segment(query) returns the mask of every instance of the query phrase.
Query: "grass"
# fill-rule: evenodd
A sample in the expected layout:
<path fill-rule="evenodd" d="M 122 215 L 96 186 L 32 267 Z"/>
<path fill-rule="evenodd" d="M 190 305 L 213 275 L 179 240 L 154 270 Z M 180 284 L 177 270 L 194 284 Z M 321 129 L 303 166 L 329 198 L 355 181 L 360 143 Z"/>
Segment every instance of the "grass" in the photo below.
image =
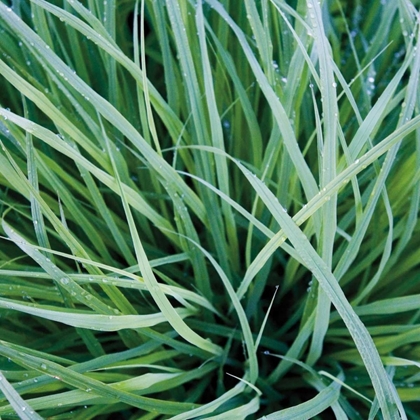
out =
<path fill-rule="evenodd" d="M 4 1 L 0 3 L 0 206 L 1 214 L 0 243 L 0 417 L 4 419 L 269 419 L 420 419 L 420 357 L 419 212 L 420 188 L 419 3 L 415 0 L 352 2 L 302 0 L 187 1 Z"/>

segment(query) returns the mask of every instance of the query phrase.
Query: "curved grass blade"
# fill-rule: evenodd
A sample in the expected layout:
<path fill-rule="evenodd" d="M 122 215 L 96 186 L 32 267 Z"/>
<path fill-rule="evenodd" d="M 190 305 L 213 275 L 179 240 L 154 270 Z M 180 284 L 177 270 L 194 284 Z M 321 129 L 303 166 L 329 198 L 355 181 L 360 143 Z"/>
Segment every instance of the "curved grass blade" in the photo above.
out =
<path fill-rule="evenodd" d="M 155 302 L 173 328 L 187 341 L 208 352 L 215 355 L 222 355 L 222 349 L 217 345 L 201 337 L 184 322 L 161 289 L 151 267 L 139 236 L 131 210 L 123 189 L 117 167 L 110 147 L 110 142 L 104 129 L 103 133 L 117 182 L 120 189 L 120 194 L 131 235 L 139 267 L 146 285 Z"/>
<path fill-rule="evenodd" d="M 315 397 L 308 401 L 293 407 L 278 411 L 263 417 L 259 420 L 293 420 L 297 419 L 304 420 L 308 420 L 318 415 L 337 402 L 340 391 L 338 384 L 332 382 L 332 384 L 318 393 Z"/>
<path fill-rule="evenodd" d="M 12 309 L 24 313 L 51 320 L 75 327 L 101 331 L 116 331 L 124 329 L 133 329 L 151 327 L 168 321 L 161 313 L 142 315 L 100 315 L 74 309 L 67 309 L 46 305 L 23 303 L 10 299 L 0 298 L 0 307 L 7 309 Z M 188 309 L 181 308 L 175 310 L 180 318 L 184 318 L 194 313 Z"/>

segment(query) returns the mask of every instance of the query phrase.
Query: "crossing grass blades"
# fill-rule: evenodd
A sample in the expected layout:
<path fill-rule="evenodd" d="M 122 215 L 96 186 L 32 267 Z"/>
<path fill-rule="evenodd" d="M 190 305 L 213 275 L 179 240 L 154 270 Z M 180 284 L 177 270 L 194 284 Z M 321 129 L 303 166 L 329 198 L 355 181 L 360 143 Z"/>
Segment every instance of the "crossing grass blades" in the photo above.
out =
<path fill-rule="evenodd" d="M 0 371 L 0 415 L 2 419 L 267 419 L 419 419 L 420 407 L 420 229 L 419 2 L 415 0 L 377 1 L 189 0 L 85 0 L 0 1 Z"/>

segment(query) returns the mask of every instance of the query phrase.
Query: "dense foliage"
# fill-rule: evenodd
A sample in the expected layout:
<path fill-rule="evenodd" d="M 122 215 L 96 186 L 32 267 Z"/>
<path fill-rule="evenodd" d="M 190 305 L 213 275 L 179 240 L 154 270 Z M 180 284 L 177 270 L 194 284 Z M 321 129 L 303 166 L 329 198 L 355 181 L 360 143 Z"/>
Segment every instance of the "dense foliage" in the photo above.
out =
<path fill-rule="evenodd" d="M 325 1 L 243 0 L 137 0 L 51 0 L 1 1 L 0 6 L 0 320 L 0 416 L 4 419 L 264 419 L 420 419 L 420 279 L 419 214 L 420 186 L 419 4 L 410 0 Z"/>

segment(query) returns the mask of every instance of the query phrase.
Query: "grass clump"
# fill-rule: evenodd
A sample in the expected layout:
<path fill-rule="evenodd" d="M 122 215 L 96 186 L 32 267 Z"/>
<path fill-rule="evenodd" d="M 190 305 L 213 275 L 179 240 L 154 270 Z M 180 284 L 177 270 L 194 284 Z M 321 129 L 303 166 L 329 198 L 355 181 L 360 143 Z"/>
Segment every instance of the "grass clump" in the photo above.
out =
<path fill-rule="evenodd" d="M 419 336 L 419 245 L 420 153 L 419 78 L 420 62 L 418 1 L 367 2 L 250 0 L 241 2 L 217 1 L 34 1 L 0 2 L 0 139 L 1 264 L 0 269 L 0 381 L 2 418 L 101 419 L 115 418 L 136 419 L 329 419 L 417 419 L 420 411 Z"/>

